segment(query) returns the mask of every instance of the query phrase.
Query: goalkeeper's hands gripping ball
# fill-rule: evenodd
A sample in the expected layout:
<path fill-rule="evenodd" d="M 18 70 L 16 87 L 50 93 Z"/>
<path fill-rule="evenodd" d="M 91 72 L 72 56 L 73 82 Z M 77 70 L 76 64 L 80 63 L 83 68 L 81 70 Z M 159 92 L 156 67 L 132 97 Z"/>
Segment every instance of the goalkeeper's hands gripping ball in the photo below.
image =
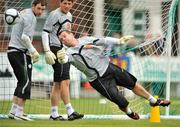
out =
<path fill-rule="evenodd" d="M 30 53 L 31 58 L 33 63 L 34 63 L 38 62 L 39 58 L 39 53 L 35 50 L 34 52 Z"/>
<path fill-rule="evenodd" d="M 64 48 L 63 48 L 57 52 L 57 56 L 58 60 L 59 63 L 63 64 L 68 62 L 68 56 L 67 56 Z"/>
<path fill-rule="evenodd" d="M 49 50 L 50 51 L 46 51 L 45 54 L 45 60 L 47 64 L 51 65 L 55 64 L 55 61 L 56 57 L 54 53 Z"/>
<path fill-rule="evenodd" d="M 127 44 L 129 41 L 130 40 L 134 38 L 134 36 L 132 35 L 127 35 L 125 36 L 124 36 L 120 38 L 118 43 L 121 44 Z"/>

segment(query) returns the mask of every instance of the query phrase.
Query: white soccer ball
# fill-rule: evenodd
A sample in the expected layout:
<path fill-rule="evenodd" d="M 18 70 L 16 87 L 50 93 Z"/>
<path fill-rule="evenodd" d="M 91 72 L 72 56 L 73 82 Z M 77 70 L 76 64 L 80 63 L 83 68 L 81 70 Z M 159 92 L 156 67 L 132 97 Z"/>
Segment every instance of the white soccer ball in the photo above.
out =
<path fill-rule="evenodd" d="M 19 13 L 16 9 L 10 8 L 12 9 L 7 9 L 5 12 L 5 20 L 8 25 L 13 25 L 17 23 L 19 19 Z"/>

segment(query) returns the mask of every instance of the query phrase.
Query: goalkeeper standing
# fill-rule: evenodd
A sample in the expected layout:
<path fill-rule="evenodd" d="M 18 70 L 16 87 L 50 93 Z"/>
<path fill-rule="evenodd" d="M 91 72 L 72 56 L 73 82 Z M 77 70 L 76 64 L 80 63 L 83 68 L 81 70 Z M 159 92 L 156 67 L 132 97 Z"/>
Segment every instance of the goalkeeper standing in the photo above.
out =
<path fill-rule="evenodd" d="M 8 115 L 8 117 L 12 119 L 23 120 L 32 120 L 27 117 L 27 116 L 23 115 L 23 111 L 26 100 L 26 99 L 30 99 L 31 87 L 32 64 L 32 62 L 35 63 L 38 61 L 39 55 L 39 54 L 32 44 L 33 37 L 33 33 L 34 33 L 37 21 L 36 17 L 42 16 L 41 15 L 45 9 L 46 4 L 46 0 L 34 0 L 32 3 L 32 8 L 29 8 L 24 10 L 20 12 L 20 18 L 19 22 L 14 25 L 12 29 L 11 38 L 9 44 L 7 53 L 9 61 L 13 69 L 15 75 L 18 81 L 15 90 L 13 98 L 13 103 L 10 111 Z"/>
<path fill-rule="evenodd" d="M 43 30 L 42 34 L 42 38 L 43 46 L 45 54 L 45 59 L 47 64 L 52 65 L 54 72 L 54 78 L 51 95 L 51 112 L 50 119 L 53 120 L 65 120 L 58 112 L 58 106 L 60 98 L 62 99 L 66 108 L 68 116 L 68 120 L 73 120 L 82 118 L 85 115 L 75 112 L 70 102 L 70 95 L 69 91 L 70 77 L 69 75 L 70 65 L 69 63 L 64 64 L 60 64 L 56 59 L 55 53 L 56 55 L 58 50 L 62 49 L 63 45 L 59 40 L 58 38 L 58 34 L 61 29 L 66 29 L 71 30 L 72 14 L 69 12 L 73 5 L 75 1 L 76 0 L 60 0 L 60 7 L 55 10 L 51 12 L 46 20 Z"/>
<path fill-rule="evenodd" d="M 137 83 L 137 79 L 135 77 L 125 70 L 109 62 L 109 57 L 105 54 L 104 49 L 105 49 L 109 46 L 115 44 L 123 44 L 128 43 L 128 41 L 133 37 L 131 36 L 125 36 L 119 39 L 114 38 L 110 37 L 101 38 L 89 37 L 85 37 L 77 39 L 75 39 L 72 33 L 68 31 L 61 31 L 59 37 L 62 43 L 68 47 L 69 47 L 66 51 L 66 53 L 64 49 L 59 50 L 57 53 L 58 60 L 60 63 L 64 63 L 69 62 L 86 75 L 92 87 L 95 89 L 102 95 L 111 101 L 118 105 L 119 108 L 124 112 L 131 118 L 137 120 L 139 119 L 139 115 L 135 112 L 132 111 L 128 106 L 129 102 L 126 99 L 119 91 L 117 87 L 118 86 L 122 86 L 131 90 L 137 95 L 149 100 L 151 106 L 168 106 L 171 102 L 167 100 L 156 99 L 146 91 L 141 85 Z"/>

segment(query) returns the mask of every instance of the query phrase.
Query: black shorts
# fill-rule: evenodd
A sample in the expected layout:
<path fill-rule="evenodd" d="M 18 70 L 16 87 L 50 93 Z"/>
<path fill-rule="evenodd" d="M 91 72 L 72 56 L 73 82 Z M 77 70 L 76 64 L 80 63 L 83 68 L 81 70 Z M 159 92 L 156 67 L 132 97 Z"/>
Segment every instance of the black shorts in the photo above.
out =
<path fill-rule="evenodd" d="M 14 92 L 14 96 L 16 96 L 20 98 L 26 99 L 30 99 L 31 87 L 31 81 L 32 69 L 32 65 L 30 56 L 29 56 L 24 53 L 20 52 L 16 51 L 18 52 L 8 52 L 8 59 L 11 65 L 11 67 L 12 67 L 17 80 L 18 80 L 17 85 L 17 86 Z"/>
<path fill-rule="evenodd" d="M 122 86 L 124 87 L 132 90 L 134 87 L 137 80 L 135 77 L 125 70 L 111 63 L 110 63 L 108 68 L 103 76 L 98 78 L 95 80 L 91 82 L 90 81 L 91 86 L 108 99 L 117 104 L 120 108 L 124 108 L 127 107 L 128 103 L 129 103 L 119 91 L 117 87 L 118 86 Z"/>
<path fill-rule="evenodd" d="M 131 74 L 127 71 L 111 63 L 110 63 L 108 68 L 104 75 L 102 76 L 105 77 L 111 75 L 114 80 L 116 81 L 116 85 L 125 87 L 126 88 L 132 90 L 134 88 L 135 84 L 137 81 L 137 79 Z"/>
<path fill-rule="evenodd" d="M 61 82 L 61 81 L 70 79 L 69 70 L 70 72 L 70 63 L 61 64 L 57 61 L 59 60 L 55 60 L 55 64 L 52 65 L 54 72 L 54 82 Z M 50 47 L 52 52 L 56 55 L 57 55 L 57 51 L 58 51 L 63 48 L 59 47 L 52 46 Z"/>

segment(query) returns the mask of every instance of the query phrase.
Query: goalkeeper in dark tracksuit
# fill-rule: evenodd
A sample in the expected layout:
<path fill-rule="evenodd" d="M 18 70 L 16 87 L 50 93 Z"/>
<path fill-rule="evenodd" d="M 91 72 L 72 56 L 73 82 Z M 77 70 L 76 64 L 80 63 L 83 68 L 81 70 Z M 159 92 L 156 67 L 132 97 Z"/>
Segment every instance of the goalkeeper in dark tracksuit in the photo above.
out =
<path fill-rule="evenodd" d="M 105 55 L 104 50 L 105 49 L 109 46 L 115 44 L 123 44 L 128 43 L 128 41 L 133 37 L 131 36 L 125 36 L 119 39 L 114 38 L 110 37 L 101 38 L 89 37 L 84 37 L 77 39 L 75 39 L 72 33 L 68 31 L 61 31 L 59 35 L 59 39 L 60 39 L 62 43 L 68 47 L 66 51 L 62 49 L 57 52 L 58 62 L 63 63 L 69 62 L 73 65 L 79 70 L 83 72 L 87 77 L 92 87 L 95 89 L 102 95 L 111 101 L 118 105 L 119 108 L 124 112 L 131 118 L 137 120 L 139 119 L 139 115 L 131 110 L 128 106 L 129 102 L 126 99 L 118 90 L 117 86 L 122 86 L 131 90 L 137 95 L 149 100 L 151 106 L 168 106 L 171 102 L 167 100 L 156 99 L 149 93 L 139 84 L 138 85 L 137 80 L 135 77 L 125 70 L 109 62 L 109 57 Z"/>

